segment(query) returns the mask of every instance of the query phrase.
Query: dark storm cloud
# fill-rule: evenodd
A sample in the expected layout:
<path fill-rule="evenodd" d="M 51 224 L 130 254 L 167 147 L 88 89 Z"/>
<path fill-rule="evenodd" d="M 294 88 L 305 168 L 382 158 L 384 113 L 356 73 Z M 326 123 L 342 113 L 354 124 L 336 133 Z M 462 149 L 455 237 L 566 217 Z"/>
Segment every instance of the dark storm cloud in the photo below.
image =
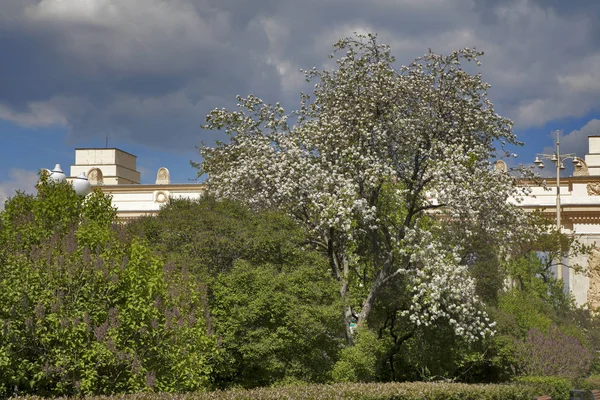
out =
<path fill-rule="evenodd" d="M 250 92 L 255 84 L 265 93 L 278 93 L 278 81 L 274 67 L 266 64 L 257 56 L 266 52 L 269 42 L 254 14 L 232 13 L 236 8 L 223 2 L 220 9 L 206 3 L 151 1 L 138 2 L 132 1 L 99 1 L 80 1 L 78 7 L 66 8 L 56 1 L 33 2 L 20 7 L 14 2 L 0 6 L 14 13 L 15 18 L 10 21 L 0 19 L 0 46 L 8 56 L 0 63 L 0 116 L 24 125 L 43 125 L 47 123 L 65 123 L 73 136 L 102 136 L 109 134 L 129 137 L 134 141 L 163 146 L 188 149 L 199 141 L 199 126 L 210 108 L 231 104 L 236 94 Z M 154 10 L 140 11 L 144 6 Z"/>
<path fill-rule="evenodd" d="M 269 101 L 281 101 L 289 107 L 296 107 L 299 91 L 308 89 L 298 69 L 325 66 L 335 41 L 354 32 L 378 32 L 382 42 L 390 43 L 400 63 L 406 63 L 430 49 L 445 53 L 455 48 L 475 45 L 486 52 L 483 70 L 484 78 L 493 84 L 492 97 L 499 110 L 524 127 L 544 124 L 551 119 L 580 115 L 596 108 L 600 94 L 599 77 L 600 63 L 595 16 L 600 8 L 594 1 L 574 1 L 569 9 L 561 1 L 389 0 L 315 0 L 295 1 L 258 0 L 252 1 L 224 0 L 3 0 L 0 7 L 0 117 L 27 126 L 66 125 L 72 138 L 112 135 L 120 135 L 133 141 L 166 148 L 187 150 L 202 140 L 212 140 L 198 128 L 210 108 L 234 105 L 236 94 L 254 93 Z"/>

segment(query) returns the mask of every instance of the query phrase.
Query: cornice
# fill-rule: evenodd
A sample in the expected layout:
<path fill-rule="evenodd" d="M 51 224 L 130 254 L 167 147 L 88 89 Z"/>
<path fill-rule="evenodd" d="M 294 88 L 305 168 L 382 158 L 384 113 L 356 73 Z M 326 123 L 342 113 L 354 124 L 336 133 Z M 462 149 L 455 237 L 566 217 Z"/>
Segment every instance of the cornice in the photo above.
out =
<path fill-rule="evenodd" d="M 206 184 L 191 183 L 189 184 L 138 184 L 104 185 L 100 185 L 92 186 L 93 189 L 99 188 L 106 193 L 130 193 L 154 191 L 158 190 L 167 191 L 190 191 L 197 192 L 206 190 Z"/>

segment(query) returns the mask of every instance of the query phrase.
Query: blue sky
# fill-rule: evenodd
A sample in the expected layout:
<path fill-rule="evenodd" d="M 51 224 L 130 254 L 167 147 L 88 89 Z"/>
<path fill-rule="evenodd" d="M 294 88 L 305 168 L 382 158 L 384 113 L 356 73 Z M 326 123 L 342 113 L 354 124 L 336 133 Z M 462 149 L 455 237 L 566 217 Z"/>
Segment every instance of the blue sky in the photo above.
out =
<path fill-rule="evenodd" d="M 0 136 L 0 204 L 18 188 L 31 191 L 37 170 L 60 163 L 66 172 L 73 161 L 75 147 L 104 147 L 107 136 L 109 145 L 137 155 L 143 183 L 153 183 L 157 169 L 163 165 L 170 169 L 173 182 L 187 182 L 196 176 L 188 161 L 198 159 L 194 146 L 225 138 L 199 129 L 207 113 L 214 107 L 232 107 L 236 95 L 256 94 L 268 102 L 280 101 L 290 111 L 297 107 L 299 91 L 308 91 L 299 69 L 327 68 L 333 42 L 354 32 L 375 32 L 382 42 L 390 44 L 399 63 L 406 64 L 431 49 L 442 54 L 461 47 L 475 47 L 486 52 L 480 72 L 492 86 L 489 95 L 499 113 L 514 120 L 516 133 L 527 146 L 514 150 L 520 156 L 509 164 L 530 163 L 538 152 L 549 152 L 553 142 L 552 130 L 564 130 L 563 151 L 585 155 L 588 134 L 600 134 L 600 3 L 594 0 L 284 0 L 0 0 Z"/>

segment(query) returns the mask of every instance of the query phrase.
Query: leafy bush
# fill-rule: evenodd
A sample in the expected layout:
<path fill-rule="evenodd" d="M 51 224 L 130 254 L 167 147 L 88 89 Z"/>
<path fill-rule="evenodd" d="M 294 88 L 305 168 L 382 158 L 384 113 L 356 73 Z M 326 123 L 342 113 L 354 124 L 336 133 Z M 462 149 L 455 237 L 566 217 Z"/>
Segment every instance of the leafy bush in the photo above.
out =
<path fill-rule="evenodd" d="M 329 274 L 325 274 L 321 263 L 326 261 L 318 255 L 306 252 L 304 261 L 293 265 L 276 266 L 271 264 L 255 265 L 245 261 L 238 261 L 230 272 L 220 274 L 214 287 L 213 314 L 216 334 L 222 339 L 222 346 L 230 360 L 229 374 L 221 374 L 220 379 L 246 387 L 264 386 L 282 382 L 325 382 L 341 346 L 341 310 L 334 280 Z"/>
<path fill-rule="evenodd" d="M 580 378 L 588 374 L 591 366 L 593 356 L 590 351 L 579 342 L 579 340 L 564 333 L 554 325 L 547 333 L 542 332 L 536 329 L 532 329 L 525 340 L 519 344 L 517 352 L 521 367 L 524 373 L 528 375 L 539 376 L 558 376 L 567 377 L 573 379 Z"/>
<path fill-rule="evenodd" d="M 211 374 L 221 351 L 216 346 L 216 338 L 208 334 L 204 316 L 206 305 L 205 291 L 200 283 L 181 268 L 166 268 L 142 240 L 126 241 L 115 221 L 110 199 L 97 191 L 84 200 L 76 196 L 70 185 L 41 181 L 36 197 L 19 194 L 7 202 L 5 210 L 0 215 L 0 315 L 0 397 L 18 393 L 34 393 L 42 395 L 59 395 L 133 392 L 149 388 L 162 391 L 195 390 L 209 386 Z"/>
<path fill-rule="evenodd" d="M 580 388 L 586 390 L 599 390 L 600 388 L 600 375 L 591 375 L 591 376 L 584 379 L 581 383 Z"/>
<path fill-rule="evenodd" d="M 332 378 L 334 382 L 368 382 L 376 380 L 376 373 L 377 363 L 384 351 L 384 342 L 378 339 L 376 334 L 366 328 L 361 328 L 356 334 L 355 345 L 344 348 L 341 353 L 340 358 L 334 366 L 332 372 Z"/>
<path fill-rule="evenodd" d="M 569 400 L 570 394 L 570 390 L 573 389 L 573 381 L 567 378 L 551 376 L 527 376 L 525 377 L 518 377 L 517 382 L 524 384 L 535 389 L 538 394 L 550 395 L 555 400 Z"/>
<path fill-rule="evenodd" d="M 527 333 L 533 329 L 544 331 L 548 330 L 552 323 L 552 309 L 544 300 L 531 293 L 515 289 L 502 294 L 499 301 L 499 309 L 514 318 L 515 331 L 511 333 L 518 337 L 525 337 Z"/>
<path fill-rule="evenodd" d="M 375 383 L 363 384 L 349 383 L 330 385 L 318 385 L 292 386 L 246 390 L 237 389 L 217 392 L 198 392 L 179 395 L 167 394 L 141 393 L 130 395 L 111 396 L 110 400 L 202 400 L 206 399 L 219 400 L 255 399 L 260 400 L 300 399 L 305 400 L 335 399 L 370 400 L 515 400 L 530 400 L 536 395 L 542 394 L 535 388 L 527 385 L 472 385 L 453 383 L 434 383 L 414 382 L 412 383 Z M 97 397 L 88 399 L 100 400 L 109 398 Z M 39 400 L 40 398 L 30 397 L 29 400 Z"/>
<path fill-rule="evenodd" d="M 250 387 L 298 382 L 321 383 L 327 381 L 332 364 L 336 361 L 343 335 L 342 308 L 336 283 L 328 269 L 327 260 L 315 251 L 306 248 L 308 243 L 305 231 L 282 213 L 269 211 L 253 211 L 238 203 L 227 200 L 218 200 L 207 196 L 197 200 L 171 200 L 156 217 L 149 217 L 138 220 L 128 226 L 129 231 L 148 240 L 159 255 L 167 263 L 187 267 L 192 275 L 205 282 L 210 309 L 211 326 L 225 354 L 223 368 L 214 372 L 214 383 L 219 387 L 237 386 Z"/>

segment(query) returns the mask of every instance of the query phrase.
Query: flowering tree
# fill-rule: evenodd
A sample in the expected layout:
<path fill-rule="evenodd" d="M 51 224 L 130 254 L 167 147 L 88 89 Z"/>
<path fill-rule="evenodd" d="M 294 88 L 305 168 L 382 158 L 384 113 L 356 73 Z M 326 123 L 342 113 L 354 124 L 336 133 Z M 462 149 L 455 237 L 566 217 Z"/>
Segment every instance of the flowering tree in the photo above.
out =
<path fill-rule="evenodd" d="M 205 129 L 225 131 L 230 137 L 230 142 L 199 148 L 204 161 L 194 165 L 209 176 L 208 187 L 216 196 L 240 200 L 254 207 L 274 207 L 284 210 L 306 226 L 311 233 L 312 244 L 328 255 L 330 272 L 339 283 L 339 292 L 346 302 L 345 316 L 347 324 L 355 318 L 361 326 L 366 322 L 382 290 L 394 282 L 409 299 L 397 314 L 413 326 L 428 326 L 444 321 L 452 326 L 456 334 L 468 340 L 474 340 L 492 332 L 492 324 L 480 309 L 463 251 L 464 245 L 475 232 L 485 231 L 508 243 L 522 224 L 523 214 L 506 200 L 518 191 L 510 177 L 491 168 L 496 143 L 517 144 L 510 121 L 498 115 L 485 93 L 490 86 L 461 67 L 464 62 L 479 64 L 478 57 L 483 54 L 469 48 L 455 51 L 448 55 L 428 54 L 409 65 L 396 68 L 388 46 L 379 44 L 373 34 L 340 40 L 334 47 L 342 55 L 333 71 L 306 70 L 307 81 L 316 81 L 313 97 L 302 93 L 300 110 L 288 116 L 279 104 L 266 104 L 255 96 L 239 97 L 238 110 L 214 109 L 207 118 Z M 460 230 L 460 235 L 447 235 L 452 230 Z"/>

